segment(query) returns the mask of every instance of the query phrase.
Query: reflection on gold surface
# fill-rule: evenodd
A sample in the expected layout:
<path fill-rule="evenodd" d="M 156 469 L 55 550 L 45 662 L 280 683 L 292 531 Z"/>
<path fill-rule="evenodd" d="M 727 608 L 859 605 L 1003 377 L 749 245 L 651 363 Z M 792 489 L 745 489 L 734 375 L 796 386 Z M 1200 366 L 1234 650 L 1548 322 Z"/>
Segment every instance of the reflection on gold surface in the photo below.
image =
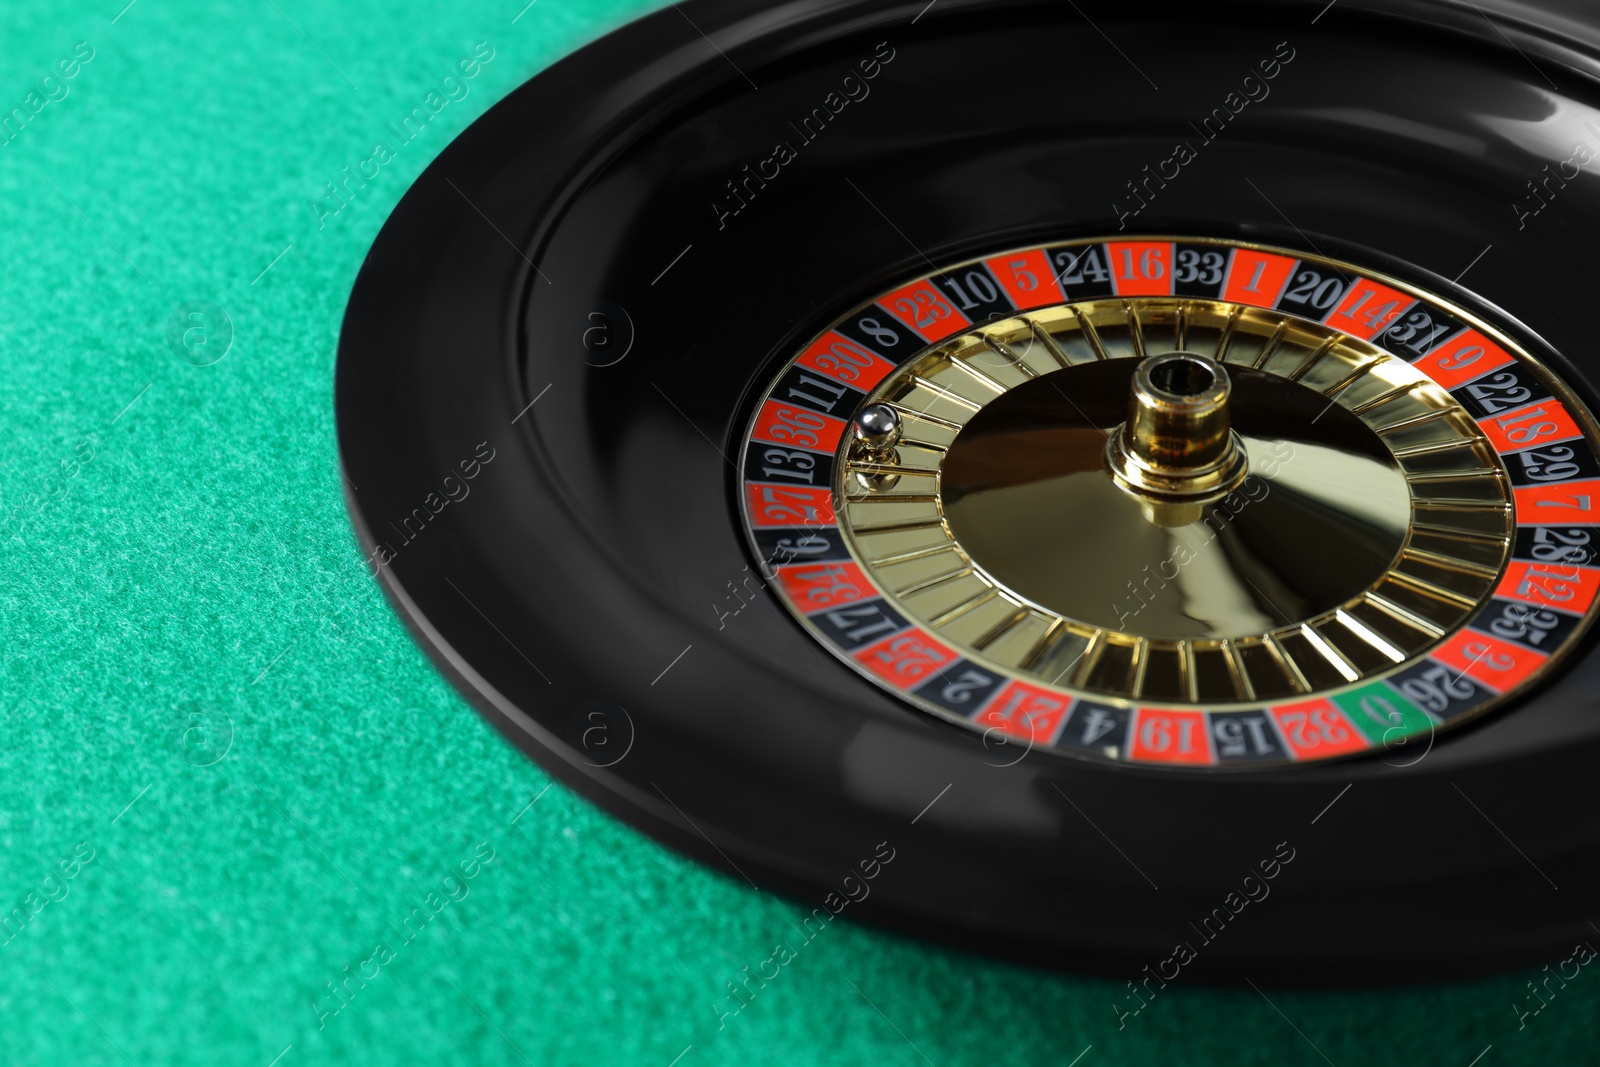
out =
<path fill-rule="evenodd" d="M 1106 429 L 1087 422 L 1082 408 L 1104 408 L 1086 396 L 1093 389 L 1126 396 L 1133 360 L 1125 358 L 1038 379 L 995 400 L 969 422 L 947 453 L 941 474 L 941 495 L 950 532 L 970 559 L 1001 584 L 1024 599 L 1068 618 L 1123 633 L 1162 639 L 1243 637 L 1295 623 L 1339 606 L 1381 577 L 1403 545 L 1411 516 L 1408 483 L 1374 432 L 1341 408 L 1311 421 L 1328 403 L 1318 393 L 1282 379 L 1242 369 L 1236 374 L 1240 430 L 1251 460 L 1245 481 L 1186 525 L 1168 529 L 1147 520 L 1137 499 L 1119 490 L 1104 468 Z M 1250 410 L 1304 416 L 1300 439 L 1251 434 Z"/>

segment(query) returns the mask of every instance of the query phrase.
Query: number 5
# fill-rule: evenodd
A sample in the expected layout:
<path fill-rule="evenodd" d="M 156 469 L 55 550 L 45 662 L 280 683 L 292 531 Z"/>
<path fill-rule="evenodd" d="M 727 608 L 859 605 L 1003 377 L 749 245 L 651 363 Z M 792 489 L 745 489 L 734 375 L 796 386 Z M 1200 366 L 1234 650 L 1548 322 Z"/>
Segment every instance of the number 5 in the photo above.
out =
<path fill-rule="evenodd" d="M 1027 268 L 1027 259 L 1010 260 L 1007 265 L 1013 273 L 1013 277 L 1018 289 L 1024 292 L 1030 292 L 1037 288 L 1038 283 L 1036 275 Z"/>

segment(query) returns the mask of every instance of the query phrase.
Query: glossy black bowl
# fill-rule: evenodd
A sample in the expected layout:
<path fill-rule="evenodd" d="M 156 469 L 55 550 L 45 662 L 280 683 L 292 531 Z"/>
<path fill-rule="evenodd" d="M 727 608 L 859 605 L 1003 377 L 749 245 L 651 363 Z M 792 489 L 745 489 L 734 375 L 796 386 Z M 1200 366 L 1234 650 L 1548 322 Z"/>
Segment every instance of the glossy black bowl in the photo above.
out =
<path fill-rule="evenodd" d="M 905 707 L 847 672 L 767 595 L 738 529 L 730 459 L 753 397 L 774 366 L 838 313 L 933 264 L 1054 237 L 1149 232 L 1244 238 L 1324 253 L 1405 278 L 1508 324 L 1593 406 L 1592 241 L 1600 231 L 1600 35 L 1569 6 L 1423 0 L 1138 5 L 1050 0 L 804 0 L 774 5 L 692 0 L 626 26 L 533 78 L 473 125 L 417 181 L 381 232 L 351 296 L 340 344 L 335 403 L 353 518 L 374 572 L 425 648 L 485 715 L 559 780 L 646 832 L 712 865 L 830 911 L 850 874 L 886 841 L 896 858 L 848 914 L 1047 966 L 1133 972 L 1190 945 L 1201 977 L 1315 984 L 1452 976 L 1546 958 L 1592 933 L 1600 816 L 1592 782 L 1600 755 L 1600 665 L 1589 646 L 1533 697 L 1450 736 L 1361 760 L 1231 775 L 1190 774 L 996 750 L 975 733 Z M 1278 857 L 1269 897 L 1234 908 L 1246 876 Z M 747 606 L 727 616 L 730 582 Z"/>

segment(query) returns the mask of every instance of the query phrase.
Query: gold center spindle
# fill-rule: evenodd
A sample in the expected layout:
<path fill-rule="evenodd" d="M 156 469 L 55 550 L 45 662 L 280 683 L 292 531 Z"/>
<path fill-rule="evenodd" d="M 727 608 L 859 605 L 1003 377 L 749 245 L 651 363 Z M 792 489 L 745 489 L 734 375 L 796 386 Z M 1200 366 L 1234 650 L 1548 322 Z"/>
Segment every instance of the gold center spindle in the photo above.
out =
<path fill-rule="evenodd" d="M 1119 488 L 1139 500 L 1145 519 L 1161 527 L 1182 526 L 1200 520 L 1204 507 L 1234 492 L 1248 475 L 1247 455 L 1240 439 L 1231 429 L 1229 410 L 1231 382 L 1223 365 L 1196 353 L 1177 351 L 1148 357 L 1137 366 L 1132 381 L 1127 421 L 1109 434 L 1106 452 L 1107 467 Z"/>

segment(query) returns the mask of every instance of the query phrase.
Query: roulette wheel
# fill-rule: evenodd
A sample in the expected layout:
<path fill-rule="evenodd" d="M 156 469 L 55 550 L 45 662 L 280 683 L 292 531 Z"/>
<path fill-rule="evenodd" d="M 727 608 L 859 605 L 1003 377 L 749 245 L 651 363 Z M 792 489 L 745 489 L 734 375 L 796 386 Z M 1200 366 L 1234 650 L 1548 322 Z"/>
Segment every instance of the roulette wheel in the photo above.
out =
<path fill-rule="evenodd" d="M 0 8 L 0 338 L 0 638 L 0 946 L 8 1064 L 896 1064 L 1587 1063 L 1600 1043 L 1589 777 L 1594 680 L 1584 521 L 1523 521 L 1586 490 L 1594 397 L 1587 326 L 1595 16 L 1577 4 L 1296 2 L 1207 6 L 642 2 L 77 0 Z M 1400 427 L 1365 402 L 1386 381 L 1430 419 Z M 952 615 L 968 575 L 917 569 L 962 557 L 995 593 Z"/>
<path fill-rule="evenodd" d="M 988 0 L 686 4 L 641 19 L 563 60 L 499 102 L 430 164 L 385 223 L 357 277 L 340 334 L 335 403 L 348 502 L 369 569 L 431 657 L 483 714 L 560 782 L 676 849 L 809 908 L 801 940 L 840 914 L 1049 968 L 1147 976 L 1117 1011 L 1120 1024 L 1173 979 L 1317 985 L 1445 978 L 1555 960 L 1591 935 L 1600 825 L 1590 783 L 1600 744 L 1593 624 L 1600 588 L 1600 461 L 1584 235 L 1598 220 L 1590 166 L 1600 148 L 1600 34 L 1576 6 L 1407 0 L 1160 7 Z"/>

